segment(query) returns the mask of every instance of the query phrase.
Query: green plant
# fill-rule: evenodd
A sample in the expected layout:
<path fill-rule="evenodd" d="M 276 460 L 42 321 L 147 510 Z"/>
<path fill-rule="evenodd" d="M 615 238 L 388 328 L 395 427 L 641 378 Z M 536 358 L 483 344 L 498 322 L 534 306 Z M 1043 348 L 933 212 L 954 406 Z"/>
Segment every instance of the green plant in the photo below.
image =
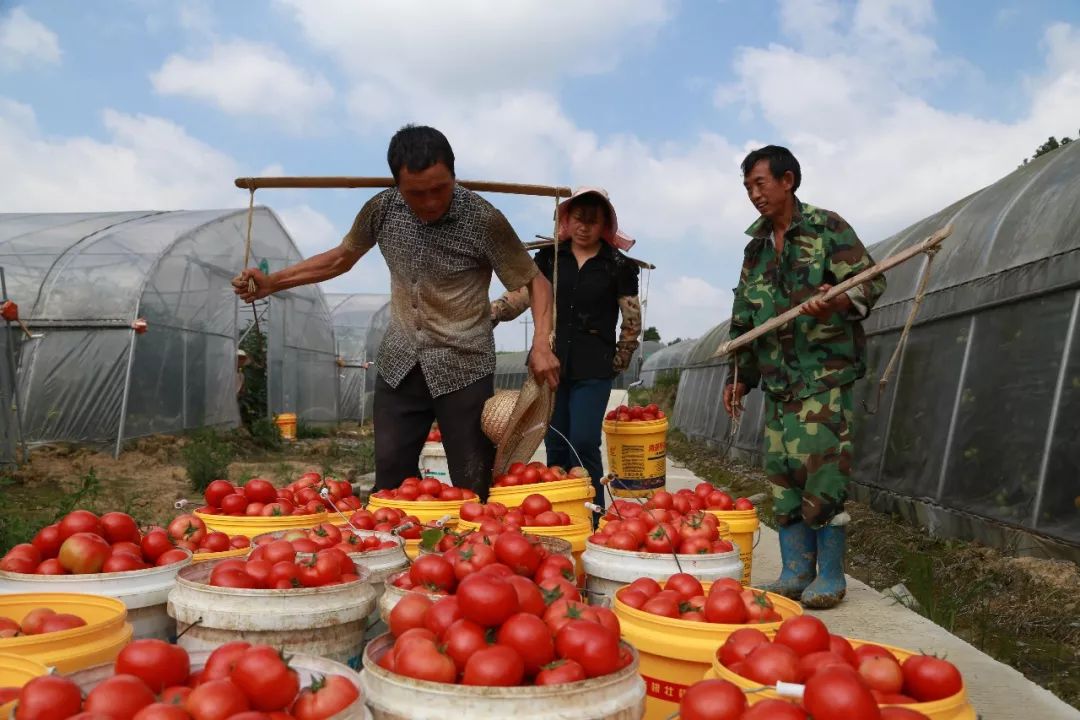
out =
<path fill-rule="evenodd" d="M 267 382 L 267 346 L 265 334 L 256 329 L 252 328 L 242 340 L 240 347 L 248 356 L 248 363 L 243 369 L 243 386 L 239 394 L 239 402 L 241 418 L 245 427 L 252 429 L 256 421 L 267 419 L 268 409 Z"/>
<path fill-rule="evenodd" d="M 181 451 L 190 485 L 197 492 L 202 493 L 213 480 L 226 478 L 228 474 L 228 467 L 234 456 L 233 447 L 221 438 L 213 429 L 205 428 L 192 434 L 190 441 Z"/>
<path fill-rule="evenodd" d="M 298 439 L 318 439 L 325 438 L 330 436 L 330 430 L 326 428 L 311 425 L 302 420 L 298 420 L 296 434 Z"/>
<path fill-rule="evenodd" d="M 264 416 L 253 421 L 249 427 L 249 431 L 255 445 L 261 448 L 273 450 L 280 449 L 283 443 L 280 430 L 274 422 Z"/>

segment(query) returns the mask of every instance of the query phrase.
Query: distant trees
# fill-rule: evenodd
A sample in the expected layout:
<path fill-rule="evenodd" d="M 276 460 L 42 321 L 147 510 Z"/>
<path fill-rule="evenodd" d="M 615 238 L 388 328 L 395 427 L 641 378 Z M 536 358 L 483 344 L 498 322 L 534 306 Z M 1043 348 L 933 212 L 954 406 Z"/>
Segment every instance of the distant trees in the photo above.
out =
<path fill-rule="evenodd" d="M 644 330 L 643 341 L 654 341 L 659 342 L 661 338 L 660 334 L 655 326 L 650 326 Z"/>
<path fill-rule="evenodd" d="M 1050 136 L 1047 141 L 1037 147 L 1032 157 L 1023 159 L 1022 165 L 1027 165 L 1030 161 L 1049 153 L 1072 142 L 1072 138 L 1067 136 L 1062 137 L 1060 141 L 1054 136 Z"/>

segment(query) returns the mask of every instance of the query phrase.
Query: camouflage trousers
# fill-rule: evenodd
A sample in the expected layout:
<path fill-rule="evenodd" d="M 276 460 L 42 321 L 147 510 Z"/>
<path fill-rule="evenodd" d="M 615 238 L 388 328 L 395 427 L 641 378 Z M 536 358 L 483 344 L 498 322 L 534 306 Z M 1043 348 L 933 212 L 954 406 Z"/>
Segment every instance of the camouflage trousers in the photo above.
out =
<path fill-rule="evenodd" d="M 779 525 L 785 526 L 802 521 L 814 528 L 824 527 L 837 514 L 842 512 L 853 464 L 852 425 L 852 385 L 827 390 L 804 399 L 784 401 L 765 394 L 765 471 L 772 486 L 774 514 Z"/>

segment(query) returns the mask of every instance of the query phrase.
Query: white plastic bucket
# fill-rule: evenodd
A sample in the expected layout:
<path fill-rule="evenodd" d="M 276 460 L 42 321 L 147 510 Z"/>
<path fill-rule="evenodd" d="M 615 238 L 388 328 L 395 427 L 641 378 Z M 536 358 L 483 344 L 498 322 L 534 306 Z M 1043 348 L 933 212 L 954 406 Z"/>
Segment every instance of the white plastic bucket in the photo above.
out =
<path fill-rule="evenodd" d="M 423 476 L 437 478 L 442 484 L 452 486 L 444 445 L 440 442 L 426 442 L 421 451 L 419 468 Z"/>
<path fill-rule="evenodd" d="M 358 582 L 323 587 L 282 590 L 224 588 L 207 584 L 215 562 L 194 565 L 181 572 L 168 598 L 168 614 L 176 620 L 177 643 L 190 652 L 213 649 L 227 642 L 238 640 L 281 647 L 288 651 L 324 657 L 358 668 L 369 616 L 375 606 L 375 593 L 367 578 L 367 569 L 357 565 Z"/>
<path fill-rule="evenodd" d="M 179 571 L 192 565 L 190 553 L 188 559 L 166 566 L 125 572 L 51 576 L 0 571 L 0 593 L 81 593 L 111 597 L 123 602 L 128 610 L 127 620 L 132 625 L 135 639 L 151 638 L 170 640 L 175 636 L 175 625 L 166 610 L 166 603 Z"/>
<path fill-rule="evenodd" d="M 296 654 L 289 657 L 290 667 L 298 672 L 301 688 L 310 684 L 316 676 L 339 675 L 344 676 L 360 689 L 360 676 L 355 670 L 336 662 L 320 657 L 301 654 Z M 115 674 L 113 664 L 97 666 L 68 675 L 86 694 L 99 684 Z M 361 697 L 348 708 L 332 716 L 327 720 L 371 720 L 371 714 L 363 703 L 364 698 L 361 691 Z M 191 670 L 196 672 L 202 669 L 210 656 L 210 652 L 190 652 Z"/>
<path fill-rule="evenodd" d="M 586 575 L 586 589 L 590 603 L 610 607 L 616 590 L 644 576 L 662 582 L 675 573 L 684 572 L 692 575 L 702 582 L 709 582 L 726 577 L 741 581 L 743 566 L 737 549 L 724 553 L 700 554 L 678 554 L 678 565 L 672 553 L 659 554 L 611 549 L 603 546 L 588 542 L 582 557 Z"/>
<path fill-rule="evenodd" d="M 376 665 L 378 659 L 393 643 L 393 636 L 383 635 L 370 642 L 364 654 L 363 670 L 360 675 L 361 690 L 375 720 L 444 720 L 448 718 L 465 718 L 477 720 L 639 720 L 644 716 L 645 686 L 638 672 L 637 652 L 632 650 L 634 661 L 616 673 L 575 683 L 543 686 L 481 687 L 415 680 L 388 671 Z"/>

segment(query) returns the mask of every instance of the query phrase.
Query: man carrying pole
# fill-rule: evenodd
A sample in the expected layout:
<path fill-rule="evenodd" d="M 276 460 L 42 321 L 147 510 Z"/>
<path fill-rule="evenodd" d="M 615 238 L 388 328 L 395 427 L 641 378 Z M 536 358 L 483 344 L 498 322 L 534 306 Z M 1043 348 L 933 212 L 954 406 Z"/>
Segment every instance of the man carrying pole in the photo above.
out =
<path fill-rule="evenodd" d="M 363 206 L 340 246 L 269 275 L 250 267 L 232 282 L 236 292 L 246 303 L 300 285 L 321 282 L 346 273 L 370 249 L 378 244 L 391 273 L 391 320 L 378 355 L 374 413 L 375 433 L 376 489 L 396 488 L 404 478 L 418 474 L 419 455 L 433 420 L 438 420 L 443 435 L 450 475 L 454 483 L 487 499 L 495 450 L 480 426 L 484 404 L 494 393 L 495 352 L 488 298 L 492 271 L 509 290 L 529 286 L 535 330 L 529 368 L 539 382 L 558 385 L 559 364 L 548 343 L 552 330 L 552 285 L 540 272 L 504 215 L 480 196 L 456 182 L 453 151 L 445 136 L 434 128 L 409 125 L 396 132 L 388 148 L 388 163 L 397 186 L 376 195 Z"/>
<path fill-rule="evenodd" d="M 779 528 L 783 569 L 779 580 L 766 589 L 800 601 L 809 608 L 830 608 L 839 603 L 845 594 L 844 559 L 846 544 L 844 504 L 852 467 L 852 385 L 865 374 L 865 340 L 861 324 L 887 286 L 883 274 L 829 300 L 812 298 L 875 264 L 851 227 L 838 214 L 802 203 L 795 195 L 801 181 L 800 165 L 789 149 L 770 145 L 750 153 L 741 164 L 746 192 L 761 216 L 746 232 L 750 235 L 734 300 L 730 330 L 732 340 L 809 299 L 801 315 L 736 352 L 723 394 L 724 409 L 735 418 L 741 413 L 743 395 L 760 384 L 765 393 L 765 471 L 773 488 L 774 512 Z"/>

